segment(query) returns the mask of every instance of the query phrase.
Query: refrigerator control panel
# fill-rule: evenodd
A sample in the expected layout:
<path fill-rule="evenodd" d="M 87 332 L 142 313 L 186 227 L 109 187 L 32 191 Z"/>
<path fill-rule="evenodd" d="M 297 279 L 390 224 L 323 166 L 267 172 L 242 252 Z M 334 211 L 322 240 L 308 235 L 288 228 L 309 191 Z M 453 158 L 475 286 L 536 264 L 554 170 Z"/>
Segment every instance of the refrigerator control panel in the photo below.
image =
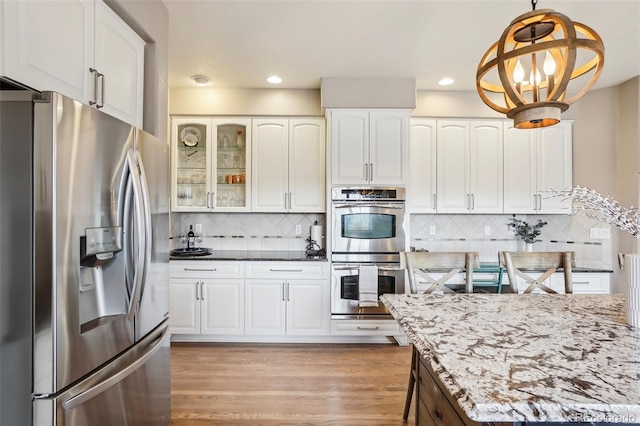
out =
<path fill-rule="evenodd" d="M 81 247 L 82 245 L 81 254 L 83 259 L 90 256 L 102 257 L 101 254 L 108 253 L 113 253 L 122 250 L 122 227 L 101 227 L 99 228 L 87 228 L 85 231 L 85 236 L 80 238 L 82 239 Z"/>

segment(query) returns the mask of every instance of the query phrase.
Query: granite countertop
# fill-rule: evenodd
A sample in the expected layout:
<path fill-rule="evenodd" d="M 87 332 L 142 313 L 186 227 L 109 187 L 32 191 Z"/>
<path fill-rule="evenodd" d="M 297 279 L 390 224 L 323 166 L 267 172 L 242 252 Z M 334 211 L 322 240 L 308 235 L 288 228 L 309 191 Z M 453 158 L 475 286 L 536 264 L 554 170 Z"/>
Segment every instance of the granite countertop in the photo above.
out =
<path fill-rule="evenodd" d="M 254 250 L 248 251 L 228 250 L 226 251 L 213 251 L 211 254 L 202 256 L 170 256 L 170 260 L 215 260 L 222 261 L 226 260 L 231 261 L 327 261 L 327 257 L 308 257 L 305 251 L 260 251 Z"/>
<path fill-rule="evenodd" d="M 398 295 L 384 294 L 380 299 L 399 322 L 413 344 L 469 418 L 479 422 L 538 422 L 583 421 L 640 423 L 640 330 L 626 324 L 624 316 L 624 295 L 464 294 Z"/>

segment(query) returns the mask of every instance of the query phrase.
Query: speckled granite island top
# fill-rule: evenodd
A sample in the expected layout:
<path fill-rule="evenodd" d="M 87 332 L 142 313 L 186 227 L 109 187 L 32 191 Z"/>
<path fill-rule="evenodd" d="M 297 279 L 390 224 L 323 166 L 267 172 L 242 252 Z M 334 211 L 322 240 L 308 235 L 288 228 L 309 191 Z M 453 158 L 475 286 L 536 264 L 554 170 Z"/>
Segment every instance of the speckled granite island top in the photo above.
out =
<path fill-rule="evenodd" d="M 556 421 L 640 423 L 640 330 L 626 324 L 624 316 L 624 295 L 523 295 L 505 294 L 441 295 L 397 295 L 385 294 L 380 299 L 399 322 L 413 344 L 469 418 L 479 422 L 552 422 Z"/>

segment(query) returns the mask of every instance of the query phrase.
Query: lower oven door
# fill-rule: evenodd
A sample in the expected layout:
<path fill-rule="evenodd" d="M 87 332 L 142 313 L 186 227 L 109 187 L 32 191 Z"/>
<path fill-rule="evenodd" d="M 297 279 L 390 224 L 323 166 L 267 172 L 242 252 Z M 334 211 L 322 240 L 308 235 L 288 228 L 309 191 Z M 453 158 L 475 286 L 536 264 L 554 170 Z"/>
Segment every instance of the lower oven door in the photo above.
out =
<path fill-rule="evenodd" d="M 332 319 L 351 319 L 366 316 L 391 316 L 381 301 L 377 307 L 359 307 L 359 264 L 341 263 L 332 263 L 332 282 L 331 299 Z M 376 264 L 378 272 L 378 296 L 389 293 L 396 294 L 402 294 L 405 292 L 404 287 L 404 270 L 399 267 L 399 263 L 386 263 L 382 264 Z"/>

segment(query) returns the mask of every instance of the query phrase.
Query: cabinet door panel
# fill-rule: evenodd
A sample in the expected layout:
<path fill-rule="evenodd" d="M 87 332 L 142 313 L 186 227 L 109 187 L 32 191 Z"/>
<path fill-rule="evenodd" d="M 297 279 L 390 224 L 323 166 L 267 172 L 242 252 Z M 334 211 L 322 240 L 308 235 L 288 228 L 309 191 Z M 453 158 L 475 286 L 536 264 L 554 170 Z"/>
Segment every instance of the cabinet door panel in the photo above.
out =
<path fill-rule="evenodd" d="M 285 211 L 285 197 L 288 193 L 288 124 L 286 119 L 278 120 L 257 120 L 253 120 L 253 129 L 252 160 L 253 164 L 252 183 L 252 210 L 258 212 Z"/>
<path fill-rule="evenodd" d="M 370 116 L 370 133 L 369 162 L 370 166 L 369 177 L 371 184 L 402 184 L 405 180 L 405 170 L 403 166 L 406 162 L 408 153 L 405 148 L 408 135 L 408 116 L 407 112 L 379 111 L 371 111 Z"/>
<path fill-rule="evenodd" d="M 325 125 L 324 120 L 293 120 L 289 120 L 289 159 L 288 157 L 290 202 L 289 210 L 293 212 L 325 212 L 325 161 L 326 155 L 325 132 Z"/>
<path fill-rule="evenodd" d="M 470 130 L 470 171 L 471 213 L 502 213 L 503 209 L 503 139 L 502 122 L 484 122 L 472 122 Z"/>
<path fill-rule="evenodd" d="M 439 213 L 467 213 L 470 193 L 468 185 L 468 167 L 469 155 L 468 151 L 469 141 L 469 122 L 439 121 L 437 131 L 437 209 Z"/>
<path fill-rule="evenodd" d="M 193 279 L 171 279 L 169 287 L 169 297 L 170 327 L 171 333 L 178 334 L 200 334 L 200 309 L 199 290 L 199 280 Z"/>
<path fill-rule="evenodd" d="M 205 280 L 202 298 L 202 312 L 201 316 L 202 320 L 201 329 L 201 334 L 244 334 L 244 280 L 240 279 L 227 279 L 225 280 Z"/>
<path fill-rule="evenodd" d="M 562 122 L 555 125 L 539 129 L 537 175 L 537 189 L 540 196 L 540 213 L 571 213 L 571 201 L 560 197 L 549 197 L 548 189 L 562 189 L 572 185 L 572 155 L 571 122 Z"/>
<path fill-rule="evenodd" d="M 87 103 L 93 89 L 91 76 L 89 70 L 94 60 L 94 1 L 65 0 L 61 1 L 11 1 L 3 2 L 4 12 L 3 21 L 4 31 L 4 68 L 1 73 L 35 89 L 56 91 L 72 98 Z"/>
<path fill-rule="evenodd" d="M 285 334 L 285 315 L 284 286 L 283 281 L 277 280 L 245 280 L 245 334 L 250 335 L 281 335 Z"/>
<path fill-rule="evenodd" d="M 527 130 L 514 128 L 512 123 L 504 123 L 504 213 L 534 213 L 537 205 L 536 190 L 536 156 L 536 135 L 535 130 Z"/>
<path fill-rule="evenodd" d="M 328 295 L 325 291 L 329 284 L 327 280 L 303 280 L 299 281 L 288 281 L 288 288 L 289 298 L 287 304 L 287 335 L 308 335 L 329 334 L 329 327 L 330 309 L 328 305 Z"/>
<path fill-rule="evenodd" d="M 410 134 L 410 181 L 408 199 L 409 207 L 411 213 L 435 213 L 436 179 L 436 121 L 425 119 L 411 119 Z"/>
<path fill-rule="evenodd" d="M 105 4 L 101 2 L 96 2 L 95 19 L 95 68 L 104 75 L 104 92 L 102 93 L 103 111 L 141 128 L 143 123 L 144 41 Z"/>
<path fill-rule="evenodd" d="M 173 118 L 172 123 L 172 130 L 171 134 L 172 144 L 172 154 L 171 158 L 172 170 L 171 188 L 172 200 L 171 205 L 173 211 L 193 212 L 210 210 L 210 202 L 209 195 L 212 190 L 211 156 L 216 156 L 216 146 L 212 142 L 212 131 L 211 120 L 198 118 Z M 197 146 L 191 147 L 185 145 L 181 139 L 189 132 L 200 136 Z"/>
<path fill-rule="evenodd" d="M 368 111 L 333 111 L 331 117 L 332 184 L 343 184 L 366 183 L 365 163 L 368 163 L 369 132 L 368 117 Z"/>

